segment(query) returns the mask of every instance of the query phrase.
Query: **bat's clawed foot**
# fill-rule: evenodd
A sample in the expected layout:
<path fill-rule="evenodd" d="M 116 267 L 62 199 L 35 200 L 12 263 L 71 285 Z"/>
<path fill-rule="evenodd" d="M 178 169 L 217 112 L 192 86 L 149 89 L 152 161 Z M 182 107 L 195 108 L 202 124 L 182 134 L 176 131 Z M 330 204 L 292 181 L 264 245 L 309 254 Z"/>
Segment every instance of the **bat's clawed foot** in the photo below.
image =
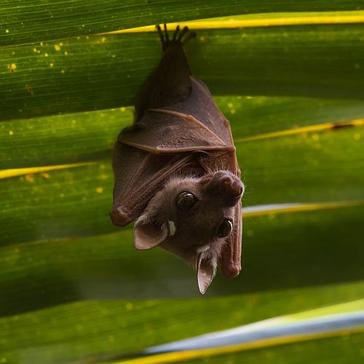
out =
<path fill-rule="evenodd" d="M 177 25 L 176 29 L 173 34 L 172 38 L 170 38 L 168 33 L 167 26 L 168 25 L 164 24 L 163 29 L 163 31 L 160 25 L 156 25 L 156 28 L 158 32 L 162 45 L 163 50 L 166 50 L 169 46 L 179 44 L 185 45 L 188 41 L 196 36 L 196 33 L 189 30 L 190 29 L 186 26 L 181 29 L 179 25 Z"/>

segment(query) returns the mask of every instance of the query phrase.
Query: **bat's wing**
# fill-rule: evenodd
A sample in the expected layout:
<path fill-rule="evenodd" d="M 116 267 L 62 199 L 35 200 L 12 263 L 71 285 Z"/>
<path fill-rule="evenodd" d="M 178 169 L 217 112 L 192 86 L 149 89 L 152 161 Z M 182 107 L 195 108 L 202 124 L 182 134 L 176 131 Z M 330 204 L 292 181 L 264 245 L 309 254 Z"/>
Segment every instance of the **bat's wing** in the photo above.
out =
<path fill-rule="evenodd" d="M 217 154 L 234 154 L 235 149 L 231 143 L 226 143 L 225 133 L 221 139 L 217 129 L 212 130 L 208 128 L 209 123 L 200 120 L 190 113 L 182 112 L 184 102 L 193 104 L 188 96 L 185 101 L 175 104 L 175 108 L 167 107 L 151 109 L 147 109 L 134 126 L 123 130 L 114 149 L 114 170 L 116 183 L 114 190 L 114 208 L 111 216 L 114 224 L 122 226 L 130 222 L 140 215 L 148 202 L 170 176 L 189 167 L 207 171 L 214 169 L 211 165 L 215 159 L 220 159 Z M 201 151 L 206 157 L 201 158 Z M 196 87 L 200 86 L 195 82 Z"/>
<path fill-rule="evenodd" d="M 189 152 L 199 150 L 225 150 L 230 148 L 215 132 L 211 130 L 203 123 L 193 116 L 188 114 L 163 108 L 164 109 L 150 109 L 145 113 L 143 118 L 134 127 L 124 130 L 119 137 L 119 141 L 123 144 L 143 150 L 155 154 Z"/>
<path fill-rule="evenodd" d="M 197 161 L 195 153 L 181 154 L 157 155 L 135 148 L 117 142 L 114 148 L 113 167 L 115 176 L 114 195 L 114 205 L 111 214 L 111 218 L 114 224 L 120 226 L 126 225 L 140 216 L 150 199 L 154 196 L 157 191 L 161 189 L 167 179 L 172 175 L 186 168 L 194 168 Z"/>
<path fill-rule="evenodd" d="M 213 101 L 212 96 L 205 85 L 202 82 L 190 77 L 191 85 L 191 93 L 181 101 L 166 107 L 156 108 L 150 108 L 145 111 L 143 117 L 138 120 L 134 127 L 126 129 L 120 134 L 119 141 L 124 144 L 156 154 L 165 153 L 172 153 L 199 150 L 233 150 L 234 148 L 229 123 Z"/>
<path fill-rule="evenodd" d="M 241 205 L 241 201 L 234 207 L 234 228 L 232 233 L 229 239 L 227 244 L 224 246 L 220 260 L 219 265 L 222 272 L 226 277 L 232 278 L 236 276 L 240 273 L 241 269 L 242 243 L 242 222 Z"/>
<path fill-rule="evenodd" d="M 185 113 L 198 120 L 211 132 L 218 136 L 227 146 L 233 146 L 233 141 L 229 123 L 214 101 L 213 97 L 205 84 L 200 80 L 198 80 L 191 76 L 190 78 L 191 82 L 191 92 L 189 97 L 184 100 L 169 107 L 169 109 L 178 112 Z"/>
<path fill-rule="evenodd" d="M 145 111 L 143 116 L 132 128 L 126 129 L 119 136 L 119 154 L 124 155 L 120 160 L 120 166 L 114 170 L 123 171 L 123 175 L 117 183 L 122 190 L 115 188 L 113 222 L 119 225 L 125 225 L 139 216 L 142 212 L 150 198 L 161 188 L 168 177 L 190 165 L 196 164 L 206 172 L 221 169 L 229 170 L 236 175 L 241 176 L 237 161 L 229 124 L 214 102 L 207 88 L 201 82 L 191 78 L 192 88 L 190 96 L 183 101 L 167 107 L 149 109 Z M 240 273 L 241 265 L 242 235 L 241 202 L 235 208 L 234 229 L 228 242 L 223 249 L 220 264 L 220 268 L 225 276 L 233 277 Z M 201 151 L 206 153 L 204 158 L 195 156 Z M 134 154 L 133 160 L 124 156 Z M 132 170 L 134 166 L 139 166 L 136 170 Z M 139 159 L 134 159 L 137 154 Z"/>
<path fill-rule="evenodd" d="M 196 80 L 191 77 L 192 89 L 190 96 L 183 101 L 164 108 L 150 109 L 146 111 L 143 118 L 132 128 L 123 132 L 120 136 L 119 141 L 126 146 L 132 147 L 150 153 L 149 158 L 166 156 L 174 153 L 179 155 L 183 152 L 205 151 L 207 157 L 198 159 L 199 166 L 207 172 L 222 169 L 229 170 L 236 175 L 241 176 L 237 161 L 229 124 L 214 102 L 206 86 L 201 82 Z M 235 208 L 234 229 L 228 242 L 223 248 L 220 267 L 225 276 L 232 277 L 238 275 L 241 269 L 242 233 L 241 202 Z M 173 165 L 173 160 L 161 174 L 165 175 L 175 169 Z"/>

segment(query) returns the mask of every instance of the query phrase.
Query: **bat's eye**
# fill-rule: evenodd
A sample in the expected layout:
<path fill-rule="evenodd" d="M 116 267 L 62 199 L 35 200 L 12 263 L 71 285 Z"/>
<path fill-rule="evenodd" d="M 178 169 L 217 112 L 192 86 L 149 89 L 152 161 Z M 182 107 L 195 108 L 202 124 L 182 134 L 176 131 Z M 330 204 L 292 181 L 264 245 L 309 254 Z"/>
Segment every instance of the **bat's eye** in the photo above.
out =
<path fill-rule="evenodd" d="M 229 219 L 224 219 L 224 220 L 219 227 L 217 232 L 217 236 L 222 238 L 227 236 L 231 233 L 233 226 L 232 221 Z"/>
<path fill-rule="evenodd" d="M 184 192 L 179 193 L 176 198 L 176 205 L 179 209 L 187 211 L 188 210 L 194 205 L 197 200 L 195 196 L 191 193 L 186 191 L 182 191 Z"/>

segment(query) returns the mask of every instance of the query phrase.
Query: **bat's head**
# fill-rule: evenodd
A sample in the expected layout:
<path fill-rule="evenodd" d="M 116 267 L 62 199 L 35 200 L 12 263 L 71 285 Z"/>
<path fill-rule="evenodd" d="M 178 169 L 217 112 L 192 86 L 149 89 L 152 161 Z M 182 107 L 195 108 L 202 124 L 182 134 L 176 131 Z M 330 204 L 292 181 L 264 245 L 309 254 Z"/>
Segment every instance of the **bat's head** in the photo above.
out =
<path fill-rule="evenodd" d="M 143 213 L 137 220 L 134 227 L 134 241 L 137 249 L 148 249 L 159 246 L 181 257 L 196 266 L 200 292 L 204 293 L 214 278 L 219 262 L 222 249 L 236 229 L 234 225 L 240 223 L 234 220 L 234 208 L 239 202 L 243 193 L 243 185 L 239 178 L 230 172 L 223 170 L 200 177 L 174 177 L 151 199 Z"/>

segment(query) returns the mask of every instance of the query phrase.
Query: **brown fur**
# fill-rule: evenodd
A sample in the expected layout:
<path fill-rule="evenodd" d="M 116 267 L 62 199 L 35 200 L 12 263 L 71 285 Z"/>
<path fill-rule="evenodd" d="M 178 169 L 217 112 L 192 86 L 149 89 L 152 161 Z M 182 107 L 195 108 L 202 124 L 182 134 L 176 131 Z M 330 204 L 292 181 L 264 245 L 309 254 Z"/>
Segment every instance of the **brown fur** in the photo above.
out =
<path fill-rule="evenodd" d="M 227 237 L 217 237 L 217 230 L 224 219 L 231 219 L 234 225 L 234 207 L 241 197 L 243 190 L 241 181 L 229 171 L 218 171 L 207 176 L 199 177 L 186 177 L 176 176 L 170 179 L 163 188 L 151 199 L 142 215 L 135 224 L 136 234 L 140 228 L 151 229 L 153 236 L 160 234 L 173 222 L 175 229 L 163 240 L 157 244 L 161 247 L 181 257 L 186 261 L 198 268 L 199 259 L 203 260 L 202 268 L 209 266 L 214 271 L 210 275 L 211 281 L 216 270 L 219 261 L 222 248 L 227 241 Z M 176 198 L 183 190 L 192 193 L 198 199 L 189 211 L 180 211 L 176 206 Z M 154 243 L 149 245 L 145 240 L 146 247 L 154 247 Z M 148 239 L 148 234 L 142 239 Z"/>

